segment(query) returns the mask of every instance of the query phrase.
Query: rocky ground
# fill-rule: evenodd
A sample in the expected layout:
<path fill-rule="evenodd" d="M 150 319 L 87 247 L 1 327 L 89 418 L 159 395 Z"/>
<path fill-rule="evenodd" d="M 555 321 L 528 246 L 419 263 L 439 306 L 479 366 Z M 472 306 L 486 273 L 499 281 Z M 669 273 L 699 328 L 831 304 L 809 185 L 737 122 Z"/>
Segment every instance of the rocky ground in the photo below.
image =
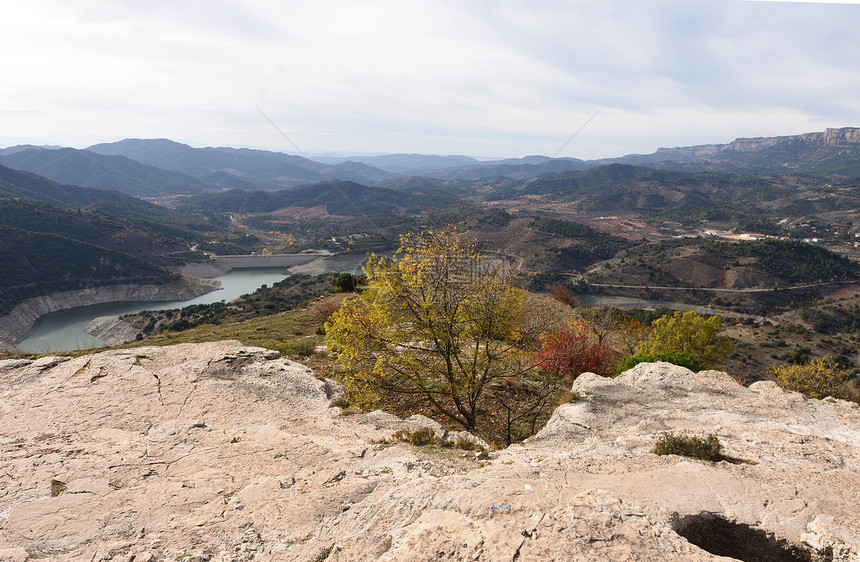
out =
<path fill-rule="evenodd" d="M 573 387 L 586 398 L 559 408 L 545 429 L 528 442 L 476 459 L 474 453 L 382 442 L 401 427 L 441 427 L 426 419 L 399 420 L 385 413 L 345 416 L 328 404 L 339 387 L 273 352 L 228 342 L 103 352 L 82 357 L 0 361 L 0 560 L 144 561 L 165 560 L 674 560 L 860 560 L 860 523 L 857 508 L 860 485 L 860 408 L 851 402 L 808 400 L 763 381 L 746 388 L 719 372 L 694 373 L 666 364 L 641 365 L 613 380 L 583 374 Z M 732 460 L 714 463 L 649 452 L 664 430 L 716 433 Z"/>

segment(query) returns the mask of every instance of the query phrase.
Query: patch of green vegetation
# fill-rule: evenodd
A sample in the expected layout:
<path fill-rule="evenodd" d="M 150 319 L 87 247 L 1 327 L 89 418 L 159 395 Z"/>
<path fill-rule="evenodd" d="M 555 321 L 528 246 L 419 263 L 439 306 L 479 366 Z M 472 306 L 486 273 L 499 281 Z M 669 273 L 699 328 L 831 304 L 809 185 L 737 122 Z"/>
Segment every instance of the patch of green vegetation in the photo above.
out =
<path fill-rule="evenodd" d="M 856 333 L 860 332 L 860 307 L 856 304 L 852 304 L 847 306 L 828 306 L 824 309 L 818 308 L 806 308 L 799 311 L 800 318 L 812 325 L 814 330 L 819 333 L 827 335 L 841 333 Z"/>
<path fill-rule="evenodd" d="M 548 248 L 552 262 L 547 268 L 551 270 L 562 270 L 567 271 L 581 269 L 600 261 L 612 258 L 621 250 L 631 247 L 637 244 L 625 239 L 605 233 L 582 224 L 570 221 L 539 218 L 533 220 L 529 227 L 551 234 L 567 238 L 567 243 L 563 246 Z"/>
<path fill-rule="evenodd" d="M 670 432 L 664 432 L 658 439 L 652 451 L 656 455 L 679 455 L 712 462 L 718 462 L 725 459 L 722 453 L 722 446 L 715 434 L 708 434 L 703 436 L 685 435 L 676 435 Z"/>
<path fill-rule="evenodd" d="M 317 343 L 314 339 L 306 339 L 302 340 L 292 341 L 276 345 L 275 349 L 286 356 L 308 357 L 312 355 L 315 351 Z"/>
<path fill-rule="evenodd" d="M 768 274 L 789 283 L 813 283 L 821 281 L 843 281 L 856 279 L 858 275 L 858 266 L 844 257 L 821 247 L 794 240 L 763 239 L 758 241 L 737 243 L 711 242 L 703 247 L 731 256 L 740 257 L 751 257 L 755 259 L 755 265 Z"/>
<path fill-rule="evenodd" d="M 462 437 L 459 437 L 454 441 L 437 437 L 434 431 L 427 427 L 423 427 L 416 430 L 410 430 L 406 428 L 401 428 L 392 434 L 391 440 L 398 441 L 407 442 L 416 447 L 435 445 L 445 448 L 454 448 L 467 451 L 475 451 L 485 453 L 486 449 L 476 442 Z"/>
<path fill-rule="evenodd" d="M 639 353 L 623 358 L 617 369 L 617 375 L 632 368 L 641 363 L 665 362 L 684 367 L 689 369 L 694 372 L 700 372 L 704 367 L 701 360 L 688 354 L 675 352 L 664 351 L 653 353 Z"/>
<path fill-rule="evenodd" d="M 392 436 L 393 439 L 408 442 L 414 446 L 421 446 L 430 444 L 439 441 L 434 432 L 430 428 L 424 427 L 413 431 L 403 428 L 396 431 Z"/>

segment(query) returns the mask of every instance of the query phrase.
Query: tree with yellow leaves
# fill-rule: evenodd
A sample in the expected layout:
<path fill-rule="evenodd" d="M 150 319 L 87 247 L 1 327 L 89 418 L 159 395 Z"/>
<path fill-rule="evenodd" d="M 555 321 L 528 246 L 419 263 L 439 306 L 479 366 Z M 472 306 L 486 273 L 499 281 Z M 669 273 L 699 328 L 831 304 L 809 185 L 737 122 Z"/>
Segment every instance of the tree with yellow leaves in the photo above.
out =
<path fill-rule="evenodd" d="M 327 344 L 344 368 L 343 381 L 353 401 L 365 407 L 373 406 L 381 393 L 393 392 L 419 396 L 430 403 L 440 414 L 470 430 L 475 429 L 482 401 L 501 395 L 495 391 L 538 369 L 533 355 L 540 345 L 539 337 L 556 319 L 546 309 L 546 303 L 535 304 L 533 295 L 518 286 L 516 274 L 509 263 L 480 255 L 475 243 L 453 229 L 401 235 L 400 246 L 393 259 L 372 255 L 365 267 L 367 288 L 358 296 L 347 300 L 326 324 Z"/>
<path fill-rule="evenodd" d="M 683 312 L 678 311 L 671 315 L 664 316 L 652 322 L 652 330 L 649 336 L 638 348 L 638 353 L 647 354 L 662 352 L 675 352 L 689 355 L 701 361 L 704 368 L 709 369 L 721 366 L 725 363 L 734 351 L 734 346 L 728 337 L 719 335 L 721 328 L 721 319 L 717 316 L 703 317 L 693 311 Z"/>
<path fill-rule="evenodd" d="M 842 384 L 850 378 L 850 372 L 839 366 L 831 355 L 799 364 L 783 364 L 771 366 L 766 373 L 784 389 L 800 392 L 810 397 L 820 399 L 830 396 L 850 399 L 850 395 L 843 395 Z"/>

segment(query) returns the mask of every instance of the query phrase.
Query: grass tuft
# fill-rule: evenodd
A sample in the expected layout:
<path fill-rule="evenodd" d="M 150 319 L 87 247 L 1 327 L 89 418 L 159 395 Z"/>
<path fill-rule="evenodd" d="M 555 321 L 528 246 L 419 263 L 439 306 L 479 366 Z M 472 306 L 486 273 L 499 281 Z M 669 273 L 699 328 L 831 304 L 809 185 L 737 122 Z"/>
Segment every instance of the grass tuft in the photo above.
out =
<path fill-rule="evenodd" d="M 679 455 L 712 462 L 717 462 L 726 459 L 722 453 L 722 446 L 715 434 L 708 434 L 702 437 L 690 435 L 676 435 L 670 432 L 664 432 L 658 439 L 652 451 L 656 455 Z"/>
<path fill-rule="evenodd" d="M 394 439 L 408 442 L 414 446 L 421 446 L 430 444 L 438 441 L 434 431 L 425 427 L 414 431 L 410 431 L 406 428 L 402 428 L 396 431 L 392 436 Z"/>

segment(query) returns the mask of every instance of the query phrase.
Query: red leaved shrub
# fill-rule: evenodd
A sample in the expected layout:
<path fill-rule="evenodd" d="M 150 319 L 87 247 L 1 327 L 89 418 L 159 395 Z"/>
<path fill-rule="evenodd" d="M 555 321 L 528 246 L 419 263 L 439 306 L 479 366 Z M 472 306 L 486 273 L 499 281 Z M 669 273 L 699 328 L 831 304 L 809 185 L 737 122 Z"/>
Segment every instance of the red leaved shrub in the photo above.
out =
<path fill-rule="evenodd" d="M 574 324 L 548 334 L 544 338 L 541 349 L 537 354 L 536 358 L 542 370 L 574 379 L 583 372 L 592 372 L 604 376 L 613 375 L 621 354 L 601 343 L 591 343 L 587 329 L 578 324 Z"/>

